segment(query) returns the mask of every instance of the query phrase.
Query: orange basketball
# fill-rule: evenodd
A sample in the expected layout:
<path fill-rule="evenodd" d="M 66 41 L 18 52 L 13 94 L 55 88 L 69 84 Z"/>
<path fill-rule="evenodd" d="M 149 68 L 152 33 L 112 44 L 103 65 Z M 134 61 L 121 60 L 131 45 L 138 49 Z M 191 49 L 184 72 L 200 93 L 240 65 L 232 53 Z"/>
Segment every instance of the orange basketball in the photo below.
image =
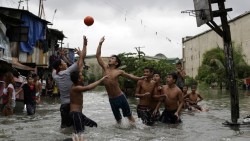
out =
<path fill-rule="evenodd" d="M 85 25 L 90 26 L 94 23 L 94 21 L 93 17 L 89 16 L 88 16 L 84 18 L 84 21 Z"/>

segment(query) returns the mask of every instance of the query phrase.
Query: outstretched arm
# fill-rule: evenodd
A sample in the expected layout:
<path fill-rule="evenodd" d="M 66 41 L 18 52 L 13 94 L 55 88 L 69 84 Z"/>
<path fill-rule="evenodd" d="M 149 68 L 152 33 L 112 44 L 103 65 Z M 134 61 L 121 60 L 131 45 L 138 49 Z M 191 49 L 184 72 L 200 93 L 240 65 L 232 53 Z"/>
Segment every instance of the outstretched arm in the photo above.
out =
<path fill-rule="evenodd" d="M 19 92 L 16 92 L 15 96 L 19 95 L 22 91 L 23 93 L 23 88 L 21 88 L 17 91 Z"/>
<path fill-rule="evenodd" d="M 109 77 L 107 75 L 103 77 L 97 81 L 86 86 L 79 86 L 75 87 L 75 89 L 74 90 L 79 92 L 83 92 L 93 89 L 98 85 L 106 78 Z"/>
<path fill-rule="evenodd" d="M 132 74 L 129 74 L 122 70 L 121 69 L 122 73 L 121 71 L 121 76 L 134 80 L 137 80 L 135 81 L 140 80 L 147 78 L 146 76 L 138 77 Z"/>
<path fill-rule="evenodd" d="M 98 62 L 100 66 L 104 69 L 106 68 L 104 67 L 106 67 L 104 62 L 102 58 L 101 57 L 101 48 L 103 43 L 105 39 L 104 36 L 100 39 L 99 44 L 97 48 L 96 55 L 96 57 Z"/>
<path fill-rule="evenodd" d="M 83 65 L 84 59 L 86 56 L 87 41 L 87 40 L 86 36 L 83 36 L 83 47 L 81 53 L 80 52 L 78 63 L 77 61 L 79 70 L 81 73 L 83 69 Z"/>

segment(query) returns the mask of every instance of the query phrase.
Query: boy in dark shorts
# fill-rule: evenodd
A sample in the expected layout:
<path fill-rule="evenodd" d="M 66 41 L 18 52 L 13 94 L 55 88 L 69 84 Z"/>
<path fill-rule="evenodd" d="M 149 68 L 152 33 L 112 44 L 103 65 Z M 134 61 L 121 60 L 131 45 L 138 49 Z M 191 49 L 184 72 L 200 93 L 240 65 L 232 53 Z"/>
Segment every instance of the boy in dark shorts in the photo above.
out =
<path fill-rule="evenodd" d="M 156 109 L 158 102 L 163 100 L 165 97 L 165 96 L 162 92 L 161 76 L 161 73 L 158 71 L 154 71 L 153 79 L 155 82 L 154 93 L 153 91 L 152 99 L 150 103 L 150 108 L 152 113 L 152 117 L 154 121 L 159 121 L 160 115 L 159 107 Z"/>
<path fill-rule="evenodd" d="M 73 83 L 72 82 L 70 79 L 70 74 L 71 72 L 79 70 L 79 61 L 84 59 L 86 55 L 86 52 L 87 40 L 86 36 L 83 36 L 83 40 L 84 42 L 82 51 L 75 49 L 75 51 L 80 57 L 80 54 L 83 54 L 82 58 L 79 58 L 77 62 L 76 62 L 69 67 L 67 65 L 63 60 L 56 60 L 53 64 L 53 69 L 52 76 L 55 82 L 57 87 L 59 88 L 60 94 L 60 98 L 61 104 L 60 108 L 61 118 L 61 127 L 62 129 L 68 127 L 70 127 L 72 124 L 69 116 L 70 108 L 70 90 Z"/>
<path fill-rule="evenodd" d="M 109 75 L 109 77 L 103 81 L 104 83 L 104 85 L 108 94 L 111 107 L 112 110 L 116 120 L 118 124 L 121 123 L 122 116 L 121 115 L 119 109 L 122 109 L 123 115 L 124 117 L 128 117 L 128 118 L 131 123 L 133 123 L 135 122 L 134 117 L 133 117 L 128 103 L 126 98 L 124 94 L 121 90 L 119 84 L 119 76 L 125 77 L 130 79 L 137 80 L 143 79 L 146 77 L 137 77 L 131 74 L 129 74 L 117 68 L 121 65 L 121 62 L 117 55 L 112 55 L 109 59 L 108 64 L 105 64 L 102 58 L 101 57 L 101 51 L 102 43 L 103 43 L 105 39 L 103 36 L 100 40 L 97 50 L 96 55 L 97 60 L 100 66 L 102 67 L 104 76 L 105 75 Z"/>
<path fill-rule="evenodd" d="M 193 108 L 200 111 L 204 110 L 198 105 L 198 102 L 202 101 L 203 99 L 200 94 L 196 93 L 196 89 L 197 89 L 196 85 L 192 85 L 191 88 L 191 93 L 187 94 L 184 98 L 187 104 L 187 108 L 190 110 L 194 109 Z"/>
<path fill-rule="evenodd" d="M 148 67 L 145 67 L 143 71 L 144 76 L 148 77 L 142 80 L 139 80 L 137 83 L 136 91 L 135 92 L 135 96 L 139 98 L 139 103 L 137 106 L 137 110 L 138 118 L 141 118 L 142 122 L 147 125 L 153 125 L 154 122 L 152 118 L 151 119 L 151 114 L 150 103 L 152 99 L 152 96 L 154 91 L 155 85 L 155 81 L 152 80 L 153 76 L 153 69 Z"/>
<path fill-rule="evenodd" d="M 165 108 L 160 118 L 160 121 L 164 123 L 169 123 L 173 124 L 181 122 L 180 117 L 179 119 L 179 114 L 182 108 L 183 104 L 183 97 L 182 92 L 175 84 L 178 76 L 177 75 L 175 72 L 171 72 L 173 73 L 168 74 L 166 78 L 167 82 L 167 85 L 164 85 L 162 89 L 163 94 L 165 95 L 165 99 L 161 102 L 163 102 L 165 106 Z M 160 105 L 161 104 L 158 104 L 156 109 L 158 109 Z"/>
<path fill-rule="evenodd" d="M 85 128 L 85 125 L 91 127 L 97 127 L 97 123 L 87 117 L 82 113 L 83 103 L 83 97 L 82 92 L 84 92 L 90 90 L 94 88 L 104 80 L 107 76 L 106 76 L 99 80 L 93 83 L 86 86 L 82 86 L 83 82 L 83 78 L 82 71 L 73 71 L 70 76 L 73 83 L 73 85 L 70 92 L 70 115 L 75 132 L 76 133 L 84 132 Z"/>

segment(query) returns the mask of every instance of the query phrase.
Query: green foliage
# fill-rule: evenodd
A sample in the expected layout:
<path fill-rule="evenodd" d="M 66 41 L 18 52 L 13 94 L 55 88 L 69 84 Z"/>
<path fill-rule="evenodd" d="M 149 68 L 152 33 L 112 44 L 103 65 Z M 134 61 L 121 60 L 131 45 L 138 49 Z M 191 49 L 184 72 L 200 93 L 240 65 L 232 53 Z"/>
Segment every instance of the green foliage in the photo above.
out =
<path fill-rule="evenodd" d="M 89 84 L 92 83 L 96 81 L 96 78 L 94 74 L 92 73 L 90 73 L 89 76 L 88 82 Z"/>
<path fill-rule="evenodd" d="M 150 67 L 160 72 L 161 73 L 162 83 L 166 83 L 165 78 L 168 72 L 175 71 L 175 66 L 174 64 L 170 64 L 165 60 L 161 60 L 157 61 L 153 60 L 149 60 L 145 59 L 145 56 L 140 55 L 140 60 L 136 53 L 123 53 L 118 55 L 119 57 L 122 61 L 122 65 L 120 68 L 126 72 L 138 76 L 142 76 L 143 74 L 143 69 L 146 67 Z M 124 86 L 124 82 L 128 79 L 124 78 L 121 78 L 119 82 L 120 82 L 121 86 Z M 132 81 L 129 82 L 134 84 L 132 85 L 135 86 L 136 86 L 136 82 Z"/>
<path fill-rule="evenodd" d="M 185 85 L 189 86 L 189 87 L 193 85 L 198 85 L 198 82 L 194 79 L 192 77 L 186 76 L 185 79 Z"/>
<path fill-rule="evenodd" d="M 218 47 L 206 52 L 203 56 L 203 58 L 202 65 L 199 67 L 198 72 L 197 80 L 204 82 L 208 84 L 216 83 L 220 85 L 221 89 L 222 87 L 222 85 L 227 83 L 226 68 L 226 62 L 225 58 L 224 51 Z M 244 59 L 244 57 L 246 56 L 242 55 L 242 48 L 233 44 L 233 51 L 235 74 L 237 80 L 250 76 L 249 69 L 250 71 L 250 67 L 247 64 Z"/>

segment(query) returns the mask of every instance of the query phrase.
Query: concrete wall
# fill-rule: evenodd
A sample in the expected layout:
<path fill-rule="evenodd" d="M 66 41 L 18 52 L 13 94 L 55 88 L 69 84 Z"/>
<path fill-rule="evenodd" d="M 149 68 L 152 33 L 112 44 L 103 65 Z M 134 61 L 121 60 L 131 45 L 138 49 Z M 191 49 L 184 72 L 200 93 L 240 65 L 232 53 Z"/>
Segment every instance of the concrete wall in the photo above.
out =
<path fill-rule="evenodd" d="M 89 66 L 87 73 L 88 73 L 87 75 L 93 74 L 95 77 L 98 77 L 102 76 L 102 69 L 98 63 L 96 58 L 95 55 L 93 56 L 88 56 L 85 58 L 85 62 L 87 66 Z M 108 57 L 102 57 L 102 58 L 107 65 L 108 63 Z M 100 78 L 96 78 L 98 79 Z"/>
<path fill-rule="evenodd" d="M 212 30 L 209 30 L 197 35 L 190 38 L 183 38 L 183 62 L 184 68 L 188 76 L 193 77 L 197 76 L 199 67 L 202 63 L 203 54 L 207 51 L 218 46 L 223 49 L 223 41 L 221 37 L 216 33 Z M 250 50 L 250 12 L 243 14 L 231 20 L 229 24 L 230 25 L 232 40 L 236 45 L 237 46 L 241 46 L 243 51 L 243 55 L 246 55 L 245 60 L 250 66 L 250 54 L 249 56 Z M 202 25 L 205 26 L 207 25 Z"/>

